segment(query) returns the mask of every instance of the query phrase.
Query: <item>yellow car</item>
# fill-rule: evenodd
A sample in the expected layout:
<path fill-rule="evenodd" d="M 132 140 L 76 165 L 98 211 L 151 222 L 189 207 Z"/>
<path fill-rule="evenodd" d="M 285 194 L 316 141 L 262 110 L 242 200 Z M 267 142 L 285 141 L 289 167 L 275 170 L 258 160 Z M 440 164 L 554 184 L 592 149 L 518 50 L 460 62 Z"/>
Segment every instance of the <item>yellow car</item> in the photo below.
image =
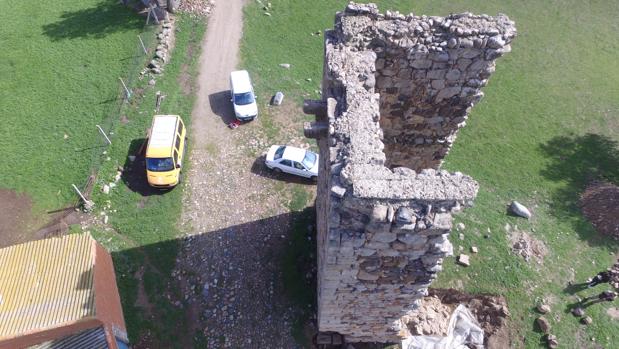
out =
<path fill-rule="evenodd" d="M 180 178 L 185 149 L 186 130 L 183 122 L 179 115 L 155 115 L 151 127 L 146 150 L 146 169 L 148 184 L 153 187 L 160 188 L 171 188 L 175 186 L 180 182 Z"/>

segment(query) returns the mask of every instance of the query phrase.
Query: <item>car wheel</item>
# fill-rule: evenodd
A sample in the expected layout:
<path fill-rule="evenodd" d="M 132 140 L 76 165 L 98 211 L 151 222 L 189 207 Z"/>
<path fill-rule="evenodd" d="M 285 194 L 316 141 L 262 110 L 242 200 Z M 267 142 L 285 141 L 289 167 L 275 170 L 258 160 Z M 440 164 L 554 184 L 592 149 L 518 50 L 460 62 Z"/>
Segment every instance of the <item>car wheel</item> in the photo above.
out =
<path fill-rule="evenodd" d="M 282 173 L 282 170 L 278 168 L 273 168 L 273 171 L 278 174 Z"/>

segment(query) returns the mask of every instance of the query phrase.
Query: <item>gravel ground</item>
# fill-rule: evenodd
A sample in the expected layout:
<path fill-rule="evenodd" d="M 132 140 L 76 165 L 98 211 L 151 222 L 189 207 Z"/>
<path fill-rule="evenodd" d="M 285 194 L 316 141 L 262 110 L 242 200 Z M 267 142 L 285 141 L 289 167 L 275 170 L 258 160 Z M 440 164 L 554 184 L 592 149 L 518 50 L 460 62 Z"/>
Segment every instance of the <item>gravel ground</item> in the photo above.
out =
<path fill-rule="evenodd" d="M 255 121 L 233 130 L 225 126 L 234 116 L 230 103 L 227 84 L 229 72 L 235 69 L 242 26 L 242 0 L 230 0 L 218 3 L 212 11 L 200 59 L 197 96 L 190 133 L 192 149 L 184 196 L 183 230 L 185 234 L 174 273 L 185 301 L 189 323 L 193 332 L 202 334 L 198 346 L 241 348 L 298 348 L 291 334 L 292 321 L 300 311 L 284 297 L 280 266 L 280 256 L 290 242 L 290 226 L 299 213 L 290 213 L 285 206 L 286 192 L 293 184 L 276 179 L 264 168 L 260 158 L 254 155 L 266 150 L 269 145 L 262 136 L 260 121 Z"/>

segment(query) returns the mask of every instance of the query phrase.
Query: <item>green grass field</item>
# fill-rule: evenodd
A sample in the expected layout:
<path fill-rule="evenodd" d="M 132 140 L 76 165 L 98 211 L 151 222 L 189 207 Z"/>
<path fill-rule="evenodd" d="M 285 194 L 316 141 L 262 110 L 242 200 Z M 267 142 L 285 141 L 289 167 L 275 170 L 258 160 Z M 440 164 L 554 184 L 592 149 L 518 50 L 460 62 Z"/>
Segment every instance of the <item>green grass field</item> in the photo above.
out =
<path fill-rule="evenodd" d="M 43 212 L 60 208 L 77 199 L 70 184 L 84 185 L 92 163 L 92 147 L 103 145 L 94 125 L 102 124 L 116 105 L 120 87 L 118 78 L 124 75 L 132 61 L 137 43 L 137 35 L 144 28 L 144 20 L 114 0 L 98 0 L 39 2 L 1 0 L 0 20 L 2 24 L 0 31 L 0 112 L 3 124 L 0 128 L 0 146 L 4 154 L 0 169 L 1 187 L 28 193 L 33 200 L 33 213 L 40 222 L 45 222 Z"/>
<path fill-rule="evenodd" d="M 444 166 L 448 170 L 465 172 L 480 182 L 481 188 L 475 206 L 457 217 L 455 221 L 466 223 L 464 242 L 454 233 L 451 240 L 457 250 L 459 245 L 466 251 L 473 245 L 479 247 L 480 253 L 472 256 L 472 266 L 466 269 L 455 265 L 454 258 L 448 259 L 434 287 L 455 287 L 461 284 L 466 291 L 477 293 L 486 292 L 506 296 L 511 313 L 512 347 L 540 348 L 542 335 L 534 330 L 535 304 L 544 297 L 552 304 L 552 313 L 548 316 L 563 348 L 615 347 L 619 341 L 619 323 L 605 313 L 612 304 L 600 304 L 586 309 L 594 322 L 588 326 L 581 325 L 566 310 L 577 300 L 565 287 L 570 277 L 580 282 L 609 266 L 615 259 L 618 244 L 600 236 L 582 216 L 577 206 L 577 199 L 589 179 L 602 177 L 619 184 L 619 75 L 619 39 L 618 2 L 549 1 L 463 1 L 457 2 L 420 0 L 414 2 L 378 1 L 381 10 L 396 9 L 404 13 L 439 15 L 467 11 L 490 14 L 505 13 L 516 22 L 519 34 L 512 45 L 513 51 L 498 61 L 496 72 L 485 89 L 486 97 L 474 108 L 467 126 L 462 131 Z M 259 93 L 267 97 L 280 89 L 300 104 L 304 98 L 317 98 L 322 71 L 323 36 L 310 34 L 332 27 L 335 12 L 344 8 L 346 1 L 317 0 L 310 4 L 289 0 L 272 0 L 271 16 L 266 16 L 260 4 L 254 1 L 247 5 L 242 50 L 243 66 L 251 70 Z M 540 267 L 511 254 L 505 227 L 506 222 L 530 233 L 548 246 L 549 253 Z M 534 210 L 534 219 L 527 221 L 506 215 L 506 204 L 516 199 Z M 601 292 L 603 286 L 580 293 L 580 297 Z M 278 63 L 290 63 L 290 70 L 279 67 Z M 263 114 L 263 122 L 270 123 L 269 115 Z M 299 109 L 299 120 L 307 119 Z"/>
<path fill-rule="evenodd" d="M 179 114 L 189 128 L 194 96 L 184 93 L 181 79 L 192 85 L 196 70 L 201 39 L 205 28 L 205 19 L 181 15 L 177 17 L 175 48 L 163 74 L 157 78 L 156 86 L 147 86 L 148 78 L 138 82 L 134 89 L 135 93 L 130 106 L 123 110 L 126 122 L 116 126 L 112 145 L 107 152 L 111 160 L 104 163 L 100 170 L 96 188 L 101 188 L 104 183 L 113 182 L 118 166 L 124 167 L 123 177 L 107 196 L 96 190 L 94 197 L 98 212 L 102 210 L 108 214 L 110 229 L 96 228 L 90 232 L 112 252 L 122 304 L 130 340 L 134 345 L 141 338 L 148 338 L 154 347 L 167 348 L 184 347 L 193 342 L 192 338 L 177 339 L 178 333 L 184 333 L 185 312 L 172 304 L 180 298 L 176 289 L 169 287 L 179 245 L 179 219 L 182 207 L 183 186 L 164 192 L 150 188 L 146 183 L 144 164 L 138 161 L 130 162 L 128 155 L 135 155 L 142 144 L 152 121 L 156 91 L 162 91 L 166 96 L 161 105 L 160 114 Z M 136 303 L 141 285 L 150 307 Z M 172 301 L 163 294 L 171 294 Z"/>

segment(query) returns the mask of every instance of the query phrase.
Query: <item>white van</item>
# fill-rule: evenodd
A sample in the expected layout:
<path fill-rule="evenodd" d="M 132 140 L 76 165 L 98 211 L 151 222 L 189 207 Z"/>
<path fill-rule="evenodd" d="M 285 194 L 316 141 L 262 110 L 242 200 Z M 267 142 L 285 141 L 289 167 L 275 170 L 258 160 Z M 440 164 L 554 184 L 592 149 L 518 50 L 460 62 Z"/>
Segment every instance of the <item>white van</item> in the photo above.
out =
<path fill-rule="evenodd" d="M 247 121 L 252 120 L 257 117 L 258 111 L 255 96 L 249 75 L 245 69 L 240 71 L 233 71 L 230 75 L 231 100 L 233 104 L 236 118 L 240 121 Z"/>

